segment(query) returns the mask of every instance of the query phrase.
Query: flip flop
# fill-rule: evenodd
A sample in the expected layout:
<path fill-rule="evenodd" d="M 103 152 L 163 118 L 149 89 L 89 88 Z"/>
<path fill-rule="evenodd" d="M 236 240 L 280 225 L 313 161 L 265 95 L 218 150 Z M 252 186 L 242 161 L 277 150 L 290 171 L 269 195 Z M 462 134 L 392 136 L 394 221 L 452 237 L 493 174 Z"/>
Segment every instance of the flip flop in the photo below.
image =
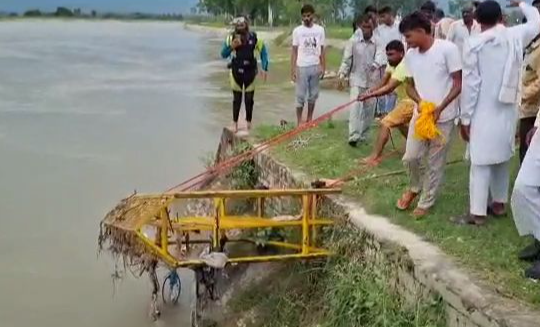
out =
<path fill-rule="evenodd" d="M 396 205 L 397 209 L 401 210 L 402 211 L 408 210 L 412 203 L 416 198 L 418 195 L 418 193 L 415 193 L 411 191 L 407 191 L 407 192 L 403 194 L 401 198 L 398 200 Z"/>
<path fill-rule="evenodd" d="M 487 222 L 487 217 L 485 218 L 478 218 L 473 216 L 468 213 L 460 216 L 451 217 L 450 220 L 453 223 L 457 225 L 467 225 L 482 226 L 486 224 Z"/>
<path fill-rule="evenodd" d="M 429 213 L 429 209 L 417 208 L 413 211 L 412 215 L 414 218 L 418 220 L 423 218 L 427 216 Z"/>

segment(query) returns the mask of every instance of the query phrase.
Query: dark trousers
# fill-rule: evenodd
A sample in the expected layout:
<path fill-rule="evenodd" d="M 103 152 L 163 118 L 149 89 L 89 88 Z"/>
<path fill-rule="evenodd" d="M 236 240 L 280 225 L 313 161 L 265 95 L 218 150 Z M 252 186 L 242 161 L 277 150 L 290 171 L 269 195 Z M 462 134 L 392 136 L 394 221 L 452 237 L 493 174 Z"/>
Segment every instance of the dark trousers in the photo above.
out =
<path fill-rule="evenodd" d="M 531 130 L 534 126 L 535 121 L 537 117 L 527 117 L 529 118 L 524 118 L 520 119 L 519 129 L 520 147 L 519 151 L 520 157 L 520 163 L 522 163 L 524 159 L 528 149 L 527 140 L 527 135 Z"/>
<path fill-rule="evenodd" d="M 252 120 L 254 104 L 254 91 L 250 92 L 244 92 L 244 99 L 246 114 L 246 121 L 251 122 Z M 242 99 L 243 92 L 233 91 L 233 120 L 235 123 L 238 122 L 240 110 L 241 109 Z"/>

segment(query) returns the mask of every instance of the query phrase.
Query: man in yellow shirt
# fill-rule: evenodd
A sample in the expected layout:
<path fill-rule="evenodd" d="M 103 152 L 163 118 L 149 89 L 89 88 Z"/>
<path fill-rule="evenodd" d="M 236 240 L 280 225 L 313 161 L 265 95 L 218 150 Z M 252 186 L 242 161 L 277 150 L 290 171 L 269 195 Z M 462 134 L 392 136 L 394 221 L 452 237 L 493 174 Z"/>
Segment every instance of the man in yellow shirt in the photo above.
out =
<path fill-rule="evenodd" d="M 381 126 L 378 137 L 371 155 L 362 161 L 368 165 L 375 166 L 381 162 L 383 150 L 391 135 L 391 128 L 397 128 L 406 139 L 408 130 L 408 125 L 413 115 L 415 104 L 412 100 L 407 97 L 404 83 L 407 75 L 405 64 L 403 60 L 405 53 L 404 45 L 401 41 L 395 40 L 387 44 L 386 51 L 389 65 L 387 66 L 385 76 L 381 84 L 358 97 L 358 101 L 364 101 L 371 98 L 383 96 L 396 91 L 398 98 L 398 102 L 396 106 L 381 122 Z"/>

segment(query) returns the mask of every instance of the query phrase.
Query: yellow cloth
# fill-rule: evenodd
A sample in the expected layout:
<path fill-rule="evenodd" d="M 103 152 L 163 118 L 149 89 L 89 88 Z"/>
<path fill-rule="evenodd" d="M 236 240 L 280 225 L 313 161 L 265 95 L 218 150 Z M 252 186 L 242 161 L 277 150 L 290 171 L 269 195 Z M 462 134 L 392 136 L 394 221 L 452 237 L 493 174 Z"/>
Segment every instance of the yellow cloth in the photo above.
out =
<path fill-rule="evenodd" d="M 435 119 L 434 112 L 436 108 L 435 104 L 430 102 L 422 101 L 419 108 L 420 112 L 419 116 L 415 124 L 415 137 L 420 140 L 429 141 L 427 140 L 432 140 L 442 135 L 442 134 L 437 125 Z"/>
<path fill-rule="evenodd" d="M 405 81 L 407 77 L 407 70 L 405 65 L 405 61 L 403 60 L 402 62 L 395 67 L 393 67 L 389 65 L 387 65 L 386 69 L 386 73 L 392 74 L 391 75 L 391 79 L 393 79 L 401 83 L 401 84 L 395 91 L 397 95 L 399 101 L 406 99 L 407 97 L 405 85 Z"/>

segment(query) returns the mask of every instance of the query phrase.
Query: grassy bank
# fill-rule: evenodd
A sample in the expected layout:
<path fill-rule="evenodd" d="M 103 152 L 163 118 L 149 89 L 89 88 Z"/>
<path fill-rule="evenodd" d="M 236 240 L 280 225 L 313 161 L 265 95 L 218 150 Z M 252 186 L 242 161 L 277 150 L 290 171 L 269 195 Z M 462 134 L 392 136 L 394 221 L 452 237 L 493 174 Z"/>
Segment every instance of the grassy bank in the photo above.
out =
<path fill-rule="evenodd" d="M 455 163 L 447 165 L 446 178 L 437 203 L 430 216 L 422 220 L 414 220 L 408 212 L 401 212 L 395 209 L 395 202 L 406 188 L 408 180 L 400 159 L 404 146 L 402 137 L 394 133 L 395 146 L 400 151 L 392 151 L 391 144 L 387 148 L 388 159 L 378 167 L 361 172 L 356 179 L 345 186 L 345 193 L 361 202 L 369 212 L 382 215 L 437 244 L 447 253 L 452 255 L 475 275 L 488 283 L 499 292 L 509 297 L 514 297 L 540 306 L 540 285 L 523 278 L 523 270 L 527 265 L 517 261 L 516 253 L 530 241 L 518 236 L 511 216 L 499 219 L 492 219 L 486 227 L 455 226 L 448 218 L 465 213 L 468 209 L 468 165 L 461 160 L 464 149 L 463 143 L 455 139 L 448 160 Z M 339 121 L 324 125 L 300 136 L 304 141 L 293 144 L 308 144 L 302 147 L 295 146 L 291 143 L 281 145 L 272 150 L 275 156 L 292 167 L 308 174 L 314 178 L 332 178 L 340 177 L 359 167 L 357 160 L 368 155 L 371 150 L 372 141 L 355 149 L 347 146 L 347 123 Z M 262 140 L 280 133 L 279 128 L 271 126 L 261 126 L 256 131 L 257 137 Z M 514 175 L 518 166 L 514 163 Z"/>
<path fill-rule="evenodd" d="M 421 326 L 426 327 L 445 327 L 445 316 L 442 304 L 437 298 L 427 297 L 406 303 L 399 300 L 395 292 L 391 269 L 386 265 L 367 264 L 360 249 L 365 246 L 365 240 L 349 226 L 342 225 L 337 227 L 330 238 L 329 242 L 335 255 L 327 262 L 296 263 L 284 266 L 277 273 L 281 278 L 268 278 L 247 287 L 245 291 L 235 296 L 229 306 L 230 312 L 229 321 L 234 322 L 231 326 L 271 327 L 284 326 L 309 326 L 334 327 L 338 326 L 403 327 Z"/>

